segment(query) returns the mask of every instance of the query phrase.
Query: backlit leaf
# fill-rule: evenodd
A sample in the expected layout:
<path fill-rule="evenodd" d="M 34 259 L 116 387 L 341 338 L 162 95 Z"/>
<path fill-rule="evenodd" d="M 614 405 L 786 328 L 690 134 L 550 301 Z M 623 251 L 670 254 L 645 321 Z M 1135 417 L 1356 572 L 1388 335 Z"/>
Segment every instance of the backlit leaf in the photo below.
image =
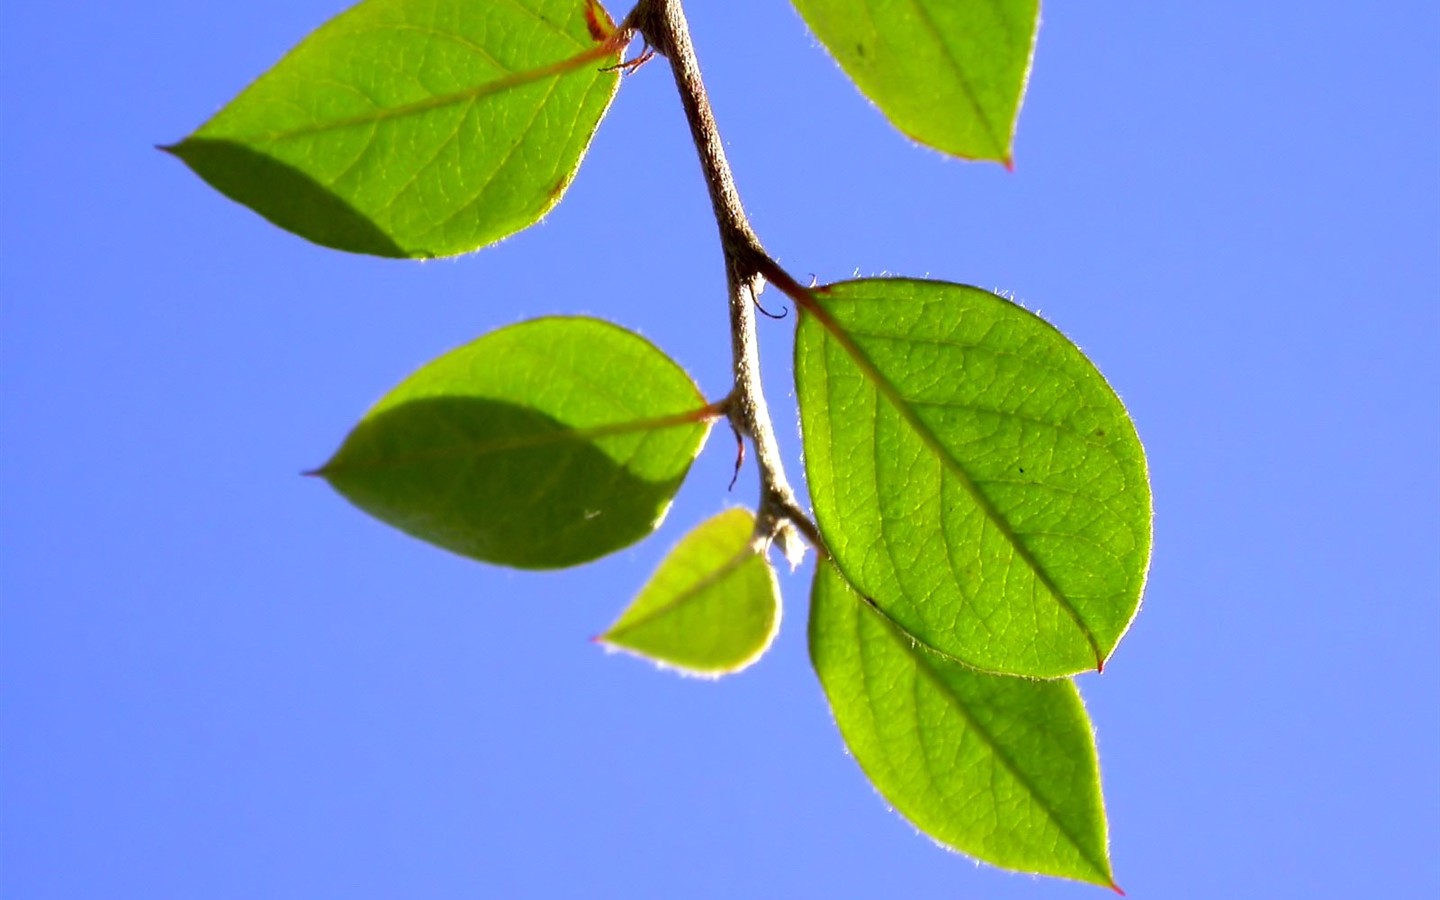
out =
<path fill-rule="evenodd" d="M 1113 886 L 1097 760 L 1090 724 L 1076 688 L 1067 680 L 1040 681 L 980 673 L 920 647 L 848 587 L 831 565 L 818 566 L 813 590 L 809 636 L 812 660 L 840 730 L 855 759 L 884 798 L 912 824 L 942 844 L 999 867 Z"/>
<path fill-rule="evenodd" d="M 414 536 L 474 559 L 525 568 L 554 568 L 588 561 L 637 541 L 657 527 L 706 435 L 710 413 L 696 387 L 682 369 L 643 338 L 609 323 L 589 318 L 554 317 L 527 321 L 495 331 L 426 365 L 379 401 L 349 435 L 335 456 L 317 472 L 359 508 Z"/>
<path fill-rule="evenodd" d="M 620 61 L 610 18 L 595 0 L 366 0 L 324 24 L 191 136 L 168 148 L 214 187 L 280 226 L 320 244 L 348 251 L 395 257 L 447 256 L 472 251 L 534 223 L 556 203 L 571 180 L 617 85 L 617 73 L 600 70 Z"/>
<path fill-rule="evenodd" d="M 1139 607 L 1150 551 L 1150 494 L 1143 451 L 1126 410 L 1097 370 L 1074 345 L 1041 318 L 990 292 L 954 284 L 898 279 L 850 281 L 814 290 L 811 308 L 802 307 L 796 343 L 796 377 L 809 485 L 819 526 L 846 579 L 918 639 L 983 670 L 1043 677 L 1060 676 L 1103 665 Z"/>
<path fill-rule="evenodd" d="M 807 23 L 853 81 L 903 133 L 920 142 L 958 157 L 1010 162 L 1014 128 L 1028 74 L 1038 21 L 1039 0 L 792 0 Z"/>
<path fill-rule="evenodd" d="M 694 674 L 715 676 L 739 671 L 759 658 L 772 641 L 779 624 L 778 590 L 773 569 L 752 544 L 755 517 L 745 509 L 732 509 L 715 516 L 689 533 L 669 554 L 634 601 L 600 639 L 603 643 Z"/>

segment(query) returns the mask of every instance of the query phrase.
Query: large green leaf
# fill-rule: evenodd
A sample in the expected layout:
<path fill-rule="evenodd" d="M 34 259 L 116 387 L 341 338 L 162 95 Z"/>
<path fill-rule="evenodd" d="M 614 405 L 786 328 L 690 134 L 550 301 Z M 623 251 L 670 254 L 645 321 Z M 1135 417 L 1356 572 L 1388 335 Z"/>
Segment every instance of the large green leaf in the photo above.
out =
<path fill-rule="evenodd" d="M 803 17 L 845 71 L 898 129 L 918 141 L 955 156 L 1009 162 L 1015 124 L 1027 78 L 1038 22 L 1040 0 L 792 0 Z"/>
<path fill-rule="evenodd" d="M 1150 555 L 1150 495 L 1142 446 L 1121 402 L 1086 357 L 1052 326 L 1014 303 L 977 288 L 911 279 L 856 280 L 816 289 L 802 309 L 797 333 L 796 376 L 809 484 L 820 529 L 847 579 L 918 639 L 981 669 L 1050 678 L 1102 666 L 1137 611 Z"/>
<path fill-rule="evenodd" d="M 1067 680 L 1038 681 L 982 673 L 957 664 L 919 646 L 852 590 L 829 564 L 819 565 L 813 589 L 809 638 L 812 659 L 841 732 L 855 758 L 882 796 L 913 824 L 940 843 L 996 866 L 1112 886 L 1098 767 L 1090 723 L 1076 688 Z"/>
<path fill-rule="evenodd" d="M 601 70 L 620 61 L 611 21 L 596 0 L 366 0 L 323 25 L 186 140 L 168 148 L 214 187 L 280 226 L 320 244 L 348 251 L 395 257 L 447 256 L 472 251 L 534 223 L 557 202 L 571 180 L 617 85 L 617 73 Z"/>
<path fill-rule="evenodd" d="M 712 413 L 685 372 L 646 340 L 617 326 L 596 319 L 556 317 L 527 321 L 493 332 L 426 365 L 381 399 L 355 428 L 332 459 L 316 472 L 364 511 L 419 538 L 474 559 L 526 568 L 552 568 L 585 562 L 628 545 L 650 533 L 662 518 L 706 435 Z"/>
<path fill-rule="evenodd" d="M 736 672 L 757 660 L 769 646 L 779 627 L 778 589 L 773 569 L 753 544 L 754 518 L 749 511 L 736 508 L 723 512 L 695 528 L 673 549 L 629 607 L 598 641 L 693 674 L 715 676 Z"/>

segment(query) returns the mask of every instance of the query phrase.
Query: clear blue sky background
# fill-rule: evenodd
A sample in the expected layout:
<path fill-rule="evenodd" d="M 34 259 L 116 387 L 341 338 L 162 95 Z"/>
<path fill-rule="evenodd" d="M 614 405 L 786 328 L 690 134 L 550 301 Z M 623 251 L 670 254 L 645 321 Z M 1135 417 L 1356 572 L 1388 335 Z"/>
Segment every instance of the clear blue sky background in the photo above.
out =
<path fill-rule="evenodd" d="M 387 530 L 299 472 L 324 460 L 371 401 L 423 361 L 499 325 L 550 312 L 590 312 L 640 330 L 689 368 L 711 397 L 728 389 L 723 279 L 703 188 L 667 74 L 658 63 L 627 79 L 567 200 L 540 226 L 469 259 L 419 264 L 359 258 L 307 245 L 221 197 L 151 145 L 182 137 L 341 5 L 335 0 L 56 2 L 8 5 L 0 45 L 0 542 L 0 894 L 7 898 L 776 897 L 1074 898 L 1106 896 L 1095 888 L 1000 873 L 938 850 L 885 808 L 844 751 L 803 648 L 809 566 L 783 580 L 786 626 L 772 653 L 746 674 L 714 684 L 682 680 L 589 645 L 688 525 L 755 494 L 753 472 L 726 494 L 733 445 L 717 432 L 657 536 L 587 569 L 535 576 L 471 564 Z M 764 241 L 796 275 L 925 274 L 1012 291 L 1089 351 L 1126 400 L 1149 450 L 1157 509 L 1155 559 L 1143 610 L 1105 675 L 1081 681 L 1098 732 L 1118 882 L 1136 899 L 1440 896 L 1440 574 L 1440 24 L 1435 3 L 1048 3 L 1013 172 L 949 161 L 903 141 L 843 78 L 785 2 L 690 2 L 692 25 L 743 194 Z M 768 387 L 798 476 L 787 322 L 762 324 Z"/>

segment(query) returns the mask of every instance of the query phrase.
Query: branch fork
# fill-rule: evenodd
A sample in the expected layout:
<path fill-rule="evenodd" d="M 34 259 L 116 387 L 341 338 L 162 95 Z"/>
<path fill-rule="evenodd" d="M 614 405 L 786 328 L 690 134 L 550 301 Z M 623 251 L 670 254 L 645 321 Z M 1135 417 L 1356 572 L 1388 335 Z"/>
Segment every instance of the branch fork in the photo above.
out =
<path fill-rule="evenodd" d="M 737 436 L 750 438 L 760 474 L 760 496 L 756 516 L 756 540 L 767 545 L 773 541 L 793 567 L 803 558 L 802 536 L 823 557 L 829 557 L 818 528 L 798 501 L 787 477 L 762 386 L 756 319 L 759 297 L 768 279 L 803 307 L 814 303 L 765 251 L 744 211 L 720 137 L 680 0 L 641 0 L 621 25 L 621 32 L 642 37 L 648 48 L 669 61 L 712 203 L 725 262 L 729 300 L 734 386 L 724 404 L 726 416 Z M 803 299 L 788 289 L 794 286 Z"/>

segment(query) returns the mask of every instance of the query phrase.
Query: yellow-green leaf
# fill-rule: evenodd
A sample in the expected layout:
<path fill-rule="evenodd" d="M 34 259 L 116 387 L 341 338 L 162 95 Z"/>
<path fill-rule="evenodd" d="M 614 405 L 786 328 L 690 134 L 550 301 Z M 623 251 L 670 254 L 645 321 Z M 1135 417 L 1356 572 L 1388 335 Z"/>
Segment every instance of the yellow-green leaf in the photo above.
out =
<path fill-rule="evenodd" d="M 317 473 L 359 508 L 414 536 L 474 559 L 525 568 L 553 568 L 585 562 L 634 543 L 657 527 L 699 449 L 714 414 L 685 372 L 646 340 L 609 322 L 579 317 L 554 317 L 527 321 L 491 333 L 426 365 L 381 399 L 347 437 L 340 449 Z"/>
<path fill-rule="evenodd" d="M 1039 17 L 1039 0 L 792 0 L 808 24 L 854 82 L 903 133 L 920 142 L 947 153 L 966 158 L 1010 162 L 1013 133 L 1027 79 Z"/>
<path fill-rule="evenodd" d="M 981 673 L 923 648 L 852 590 L 830 564 L 819 565 L 814 583 L 809 634 L 812 659 L 842 735 L 858 763 L 887 802 L 918 828 L 943 845 L 999 867 L 1113 886 L 1097 758 L 1090 723 L 1077 690 L 1069 680 L 1040 681 Z"/>
<path fill-rule="evenodd" d="M 366 0 L 323 25 L 183 142 L 167 148 L 218 190 L 277 224 L 314 242 L 347 251 L 393 257 L 449 256 L 475 250 L 534 223 L 557 202 L 570 182 L 617 85 L 618 42 L 610 40 L 614 25 L 596 0 Z"/>
<path fill-rule="evenodd" d="M 735 672 L 753 663 L 767 649 L 777 631 L 781 614 L 774 570 L 753 544 L 754 518 L 749 511 L 737 508 L 721 513 L 694 529 L 673 549 L 626 611 L 597 641 L 694 674 L 716 676 Z"/>
<path fill-rule="evenodd" d="M 795 372 L 809 485 L 822 534 L 847 580 L 919 640 L 981 669 L 1050 678 L 1103 666 L 1138 609 L 1148 567 L 1151 533 L 1150 492 L 1143 449 L 1125 408 L 1094 365 L 1054 327 L 1021 307 L 988 291 L 962 285 L 902 279 L 864 279 L 814 289 L 798 320 Z"/>

